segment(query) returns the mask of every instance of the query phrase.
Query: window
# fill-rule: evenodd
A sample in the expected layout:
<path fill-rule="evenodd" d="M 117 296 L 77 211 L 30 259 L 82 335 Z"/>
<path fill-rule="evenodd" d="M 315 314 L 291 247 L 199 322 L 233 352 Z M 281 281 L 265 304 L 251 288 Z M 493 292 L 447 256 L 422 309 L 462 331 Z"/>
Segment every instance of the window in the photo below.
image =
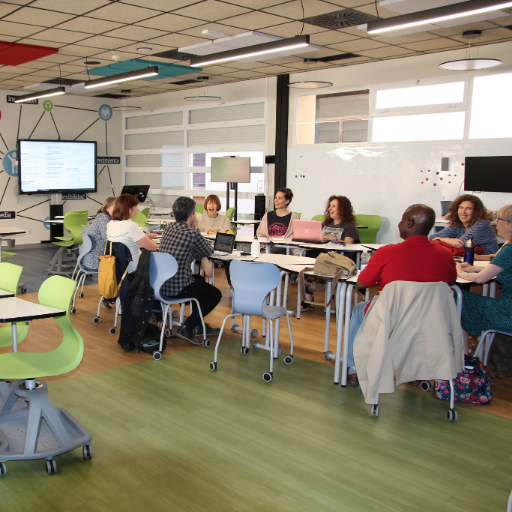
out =
<path fill-rule="evenodd" d="M 345 143 L 362 142 L 368 141 L 369 91 L 363 90 L 323 95 L 307 95 L 298 97 L 297 132 L 297 144 Z"/>
<path fill-rule="evenodd" d="M 512 137 L 512 97 L 511 93 L 512 89 L 512 74 L 508 73 L 474 78 L 469 139 L 505 138 Z"/>

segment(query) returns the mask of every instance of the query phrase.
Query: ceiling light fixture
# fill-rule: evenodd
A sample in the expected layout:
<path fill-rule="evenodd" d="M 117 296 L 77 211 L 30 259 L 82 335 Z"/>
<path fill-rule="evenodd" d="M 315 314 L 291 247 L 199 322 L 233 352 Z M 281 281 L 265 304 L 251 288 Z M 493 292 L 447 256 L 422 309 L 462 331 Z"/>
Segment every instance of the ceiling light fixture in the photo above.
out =
<path fill-rule="evenodd" d="M 152 48 L 150 47 L 141 47 L 137 48 L 137 51 L 142 52 L 148 52 L 152 51 Z"/>
<path fill-rule="evenodd" d="M 466 49 L 466 54 L 464 59 L 449 61 L 440 64 L 439 68 L 443 70 L 456 71 L 462 71 L 481 70 L 496 67 L 502 64 L 501 60 L 489 58 L 470 58 L 470 41 L 481 36 L 482 32 L 481 30 L 472 30 L 463 32 L 462 36 L 468 40 L 468 46 Z"/>
<path fill-rule="evenodd" d="M 119 111 L 125 111 L 140 110 L 143 108 L 139 106 L 120 105 L 122 106 L 117 106 L 111 107 L 112 110 Z"/>
<path fill-rule="evenodd" d="M 390 18 L 369 22 L 367 34 L 377 34 L 402 29 L 440 22 L 458 18 L 481 14 L 488 12 L 504 9 L 512 6 L 512 1 L 498 0 L 473 0 L 469 2 L 463 2 L 432 9 L 407 14 Z"/>
<path fill-rule="evenodd" d="M 203 95 L 198 95 L 185 97 L 184 99 L 187 101 L 219 101 L 223 98 L 216 96 L 209 96 L 208 94 L 208 90 L 207 86 L 205 86 L 203 91 Z M 198 80 L 202 83 L 202 87 L 209 79 L 209 76 L 200 76 L 202 77 L 197 77 L 197 81 Z"/>
<path fill-rule="evenodd" d="M 27 95 L 17 97 L 14 103 L 20 103 L 41 98 L 49 97 L 54 96 L 65 94 L 65 87 L 59 87 L 47 90 L 29 94 Z"/>
<path fill-rule="evenodd" d="M 156 76 L 158 75 L 158 67 L 154 66 L 143 69 L 105 77 L 100 79 L 90 81 L 86 83 L 84 87 L 88 89 L 108 85 L 134 80 L 140 79 L 145 77 Z"/>
<path fill-rule="evenodd" d="M 287 85 L 291 88 L 302 89 L 313 89 L 330 87 L 334 84 L 331 82 L 311 80 L 310 78 L 311 70 L 311 63 L 319 61 L 316 59 L 304 59 L 304 62 L 308 64 L 308 68 L 306 77 L 306 81 L 296 82 L 292 82 Z"/>
<path fill-rule="evenodd" d="M 232 50 L 229 50 L 205 56 L 191 57 L 190 64 L 191 67 L 201 67 L 218 63 L 244 59 L 245 58 L 282 52 L 296 48 L 300 48 L 310 46 L 310 40 L 309 35 L 305 35 L 251 46 Z"/>

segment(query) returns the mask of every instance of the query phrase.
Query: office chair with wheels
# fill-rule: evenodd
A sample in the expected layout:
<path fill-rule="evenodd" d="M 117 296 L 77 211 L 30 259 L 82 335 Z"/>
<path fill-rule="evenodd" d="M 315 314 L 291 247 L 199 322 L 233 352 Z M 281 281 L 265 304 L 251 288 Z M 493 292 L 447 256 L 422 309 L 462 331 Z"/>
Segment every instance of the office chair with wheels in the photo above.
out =
<path fill-rule="evenodd" d="M 311 220 L 319 221 L 324 222 L 325 218 L 325 215 L 321 214 L 322 215 L 315 215 Z"/>
<path fill-rule="evenodd" d="M 81 234 L 83 241 L 79 249 L 79 254 L 77 262 L 77 269 L 73 277 L 77 284 L 73 298 L 72 306 L 70 312 L 75 315 L 76 311 L 76 298 L 84 298 L 84 285 L 86 277 L 98 274 L 98 270 L 88 270 L 83 264 L 83 259 L 92 249 L 92 241 L 88 234 L 84 231 Z"/>
<path fill-rule="evenodd" d="M 19 281 L 24 267 L 5 262 L 0 262 L 0 289 L 13 293 L 15 297 L 17 296 Z M 8 347 L 12 346 L 12 329 L 11 325 L 7 325 L 0 328 L 0 347 Z M 17 340 L 19 344 L 26 336 L 29 326 L 28 321 L 24 323 L 20 322 L 16 324 L 17 334 Z"/>
<path fill-rule="evenodd" d="M 376 215 L 355 215 L 357 225 L 368 226 L 368 228 L 364 229 L 358 230 L 358 234 L 360 243 L 377 243 L 377 234 L 380 229 L 381 225 L 381 218 Z"/>
<path fill-rule="evenodd" d="M 296 212 L 294 212 L 297 216 L 300 221 L 301 217 L 302 213 Z"/>
<path fill-rule="evenodd" d="M 202 214 L 204 211 L 204 205 L 200 203 L 196 203 L 196 205 L 195 210 L 196 214 Z"/>
<path fill-rule="evenodd" d="M 206 338 L 206 329 L 204 320 L 198 300 L 194 298 L 173 298 L 162 295 L 161 288 L 164 283 L 175 275 L 178 269 L 178 264 L 176 260 L 172 255 L 165 253 L 152 252 L 150 255 L 150 284 L 154 291 L 154 296 L 155 300 L 160 301 L 162 308 L 162 321 L 160 343 L 159 351 L 154 352 L 153 357 L 156 361 L 160 359 L 163 346 L 164 335 L 167 331 L 170 337 L 172 334 L 173 321 L 171 311 L 171 306 L 175 304 L 183 304 L 189 302 L 195 302 L 199 312 L 203 329 L 203 347 L 210 347 L 210 340 Z M 169 324 L 169 330 L 165 327 Z"/>
<path fill-rule="evenodd" d="M 47 384 L 36 380 L 38 378 L 60 375 L 71 371 L 79 365 L 83 356 L 84 346 L 82 338 L 71 324 L 69 311 L 76 284 L 73 280 L 60 276 L 54 276 L 49 278 L 41 285 L 38 296 L 40 304 L 64 310 L 65 314 L 55 319 L 63 334 L 62 342 L 57 349 L 41 353 L 17 352 L 0 354 L 0 378 L 15 381 L 11 385 L 0 410 L 0 475 L 4 475 L 6 471 L 5 461 L 46 459 L 46 469 L 49 475 L 57 472 L 54 457 L 82 446 L 84 459 L 92 458 L 91 435 L 70 413 L 63 409 L 54 407 L 47 395 Z M 16 404 L 20 397 L 27 404 L 20 407 Z"/>
<path fill-rule="evenodd" d="M 274 358 L 272 321 L 286 314 L 291 344 L 290 354 L 284 358 L 285 364 L 293 364 L 293 338 L 289 314 L 285 307 L 270 306 L 264 303 L 267 295 L 279 285 L 282 278 L 278 269 L 274 264 L 263 262 L 246 262 L 235 260 L 230 263 L 230 272 L 233 289 L 232 313 L 224 318 L 215 349 L 214 361 L 210 363 L 210 369 L 215 372 L 218 368 L 218 350 L 226 322 L 230 318 L 241 315 L 243 324 L 241 353 L 246 356 L 249 352 L 251 328 L 250 324 L 251 316 L 258 316 L 270 322 L 270 327 L 267 331 L 270 343 L 270 371 L 263 374 L 263 379 L 267 382 L 273 381 L 273 366 Z"/>
<path fill-rule="evenodd" d="M 226 216 L 229 220 L 232 224 L 233 220 L 236 208 L 232 207 L 226 210 Z M 231 228 L 236 235 L 237 232 L 237 225 L 233 224 L 231 226 Z"/>

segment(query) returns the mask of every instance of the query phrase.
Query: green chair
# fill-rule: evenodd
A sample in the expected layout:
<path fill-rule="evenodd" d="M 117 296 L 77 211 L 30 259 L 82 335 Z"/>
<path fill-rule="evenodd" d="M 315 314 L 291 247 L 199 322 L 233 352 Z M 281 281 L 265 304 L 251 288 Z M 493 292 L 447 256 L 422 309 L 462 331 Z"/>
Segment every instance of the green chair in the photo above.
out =
<path fill-rule="evenodd" d="M 133 220 L 138 226 L 143 228 L 145 227 L 149 227 L 149 223 L 147 221 L 148 215 L 149 217 L 150 208 L 146 208 L 141 211 L 138 212 Z"/>
<path fill-rule="evenodd" d="M 23 267 L 2 261 L 0 264 L 0 289 L 13 293 L 16 298 L 17 295 L 18 287 Z M 7 325 L 0 328 L 0 347 L 8 347 L 12 346 L 12 329 L 11 325 Z M 22 322 L 16 324 L 17 334 L 17 341 L 20 342 L 25 338 L 28 331 L 28 322 L 20 323 Z"/>
<path fill-rule="evenodd" d="M 324 222 L 325 218 L 325 215 L 321 214 L 323 215 L 315 215 L 311 220 L 319 221 Z"/>
<path fill-rule="evenodd" d="M 302 214 L 298 212 L 292 212 L 295 213 L 297 215 L 298 219 L 301 219 L 301 216 Z"/>
<path fill-rule="evenodd" d="M 358 230 L 359 239 L 361 243 L 377 243 L 377 234 L 380 229 L 381 225 L 381 220 L 380 216 L 374 215 L 366 215 L 360 214 L 355 216 L 357 225 L 368 226 L 368 228 Z"/>
<path fill-rule="evenodd" d="M 231 224 L 233 221 L 234 214 L 236 209 L 233 206 L 226 211 L 226 217 L 230 220 Z M 235 234 L 237 233 L 237 225 L 234 225 L 232 224 L 232 229 Z"/>
<path fill-rule="evenodd" d="M 3 438 L 0 450 L 0 476 L 6 473 L 5 462 L 13 460 L 23 460 L 46 459 L 46 469 L 49 475 L 56 472 L 56 464 L 53 457 L 82 446 L 84 459 L 92 458 L 91 441 L 91 434 L 65 410 L 55 408 L 47 396 L 47 384 L 35 380 L 36 375 L 38 378 L 60 375 L 71 371 L 77 367 L 82 360 L 84 349 L 82 337 L 73 327 L 70 320 L 70 307 L 76 284 L 73 280 L 60 276 L 54 276 L 47 279 L 41 286 L 38 297 L 40 304 L 64 310 L 65 314 L 55 319 L 63 334 L 62 342 L 55 350 L 41 353 L 13 352 L 0 355 L 0 375 L 3 379 L 15 381 L 10 387 L 0 410 L 0 429 L 5 422 L 11 428 L 17 428 L 26 433 L 25 438 L 12 445 Z M 28 404 L 21 408 L 16 403 L 19 397 Z"/>
<path fill-rule="evenodd" d="M 14 253 L 6 251 L 1 251 L 1 257 L 2 259 L 8 257 L 12 257 L 16 255 L 16 253 Z"/>
<path fill-rule="evenodd" d="M 196 214 L 200 214 L 204 213 L 204 205 L 199 203 L 196 203 L 196 209 L 195 207 Z"/>

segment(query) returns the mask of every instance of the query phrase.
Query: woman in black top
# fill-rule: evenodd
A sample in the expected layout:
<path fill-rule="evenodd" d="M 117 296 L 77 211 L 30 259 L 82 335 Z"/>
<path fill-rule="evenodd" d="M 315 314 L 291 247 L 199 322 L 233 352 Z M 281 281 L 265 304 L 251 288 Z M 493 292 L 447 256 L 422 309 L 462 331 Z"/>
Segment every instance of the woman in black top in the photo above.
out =
<path fill-rule="evenodd" d="M 325 219 L 323 223 L 323 236 L 325 240 L 340 240 L 348 244 L 358 243 L 358 231 L 352 206 L 350 201 L 347 197 L 332 195 L 328 200 L 325 215 Z"/>

